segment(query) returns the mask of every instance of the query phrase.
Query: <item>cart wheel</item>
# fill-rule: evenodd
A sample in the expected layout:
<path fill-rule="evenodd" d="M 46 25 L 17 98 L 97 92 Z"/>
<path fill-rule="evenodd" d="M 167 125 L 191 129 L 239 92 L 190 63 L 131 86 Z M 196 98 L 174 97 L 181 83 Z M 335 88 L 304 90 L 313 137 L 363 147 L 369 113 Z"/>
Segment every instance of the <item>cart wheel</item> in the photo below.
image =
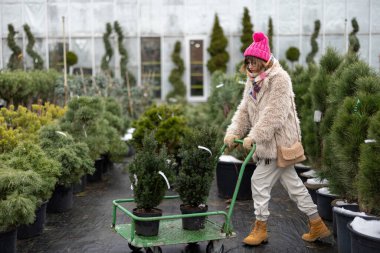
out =
<path fill-rule="evenodd" d="M 129 248 L 133 251 L 131 252 L 140 252 L 141 248 L 139 247 L 134 246 L 130 243 L 128 243 Z"/>
<path fill-rule="evenodd" d="M 221 245 L 218 249 L 216 246 L 215 244 L 214 246 L 214 241 L 210 241 L 207 246 L 206 249 L 206 253 L 224 253 L 224 246 L 222 243 Z"/>
<path fill-rule="evenodd" d="M 200 248 L 199 244 L 195 243 L 188 243 L 185 248 L 185 253 L 196 253 L 200 252 Z"/>
<path fill-rule="evenodd" d="M 162 249 L 160 247 L 156 246 L 149 248 L 145 248 L 145 252 L 148 253 L 162 253 Z"/>

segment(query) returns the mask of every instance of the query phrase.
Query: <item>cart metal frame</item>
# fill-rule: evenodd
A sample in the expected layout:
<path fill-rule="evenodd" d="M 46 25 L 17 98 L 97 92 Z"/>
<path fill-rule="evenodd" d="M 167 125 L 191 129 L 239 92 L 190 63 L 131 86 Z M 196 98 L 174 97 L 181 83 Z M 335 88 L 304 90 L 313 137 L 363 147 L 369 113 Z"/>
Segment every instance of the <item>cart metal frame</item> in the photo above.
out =
<path fill-rule="evenodd" d="M 124 199 L 119 199 L 113 200 L 113 213 L 112 228 L 119 234 L 128 241 L 129 246 L 134 252 L 144 247 L 147 253 L 158 253 L 162 252 L 160 246 L 176 244 L 192 244 L 204 241 L 209 241 L 206 250 L 207 253 L 223 253 L 224 249 L 223 240 L 236 237 L 236 233 L 232 229 L 231 218 L 245 168 L 251 159 L 255 151 L 255 145 L 248 154 L 241 167 L 228 213 L 224 211 L 214 211 L 202 213 L 190 214 L 186 214 L 166 215 L 158 217 L 138 217 L 120 204 L 134 202 L 134 198 Z M 135 221 L 155 221 L 160 219 L 160 228 L 158 236 L 140 236 L 135 233 Z M 181 218 L 200 217 L 206 215 L 205 228 L 197 231 L 183 230 L 181 221 Z M 132 219 L 130 224 L 116 224 L 116 215 L 118 209 Z M 224 216 L 224 222 L 222 225 L 208 219 L 207 216 Z M 175 196 L 165 196 L 164 199 L 176 199 L 180 197 L 177 195 Z M 235 140 L 235 144 L 243 144 L 243 140 Z M 226 147 L 225 143 L 221 149 L 221 154 L 223 154 Z"/>

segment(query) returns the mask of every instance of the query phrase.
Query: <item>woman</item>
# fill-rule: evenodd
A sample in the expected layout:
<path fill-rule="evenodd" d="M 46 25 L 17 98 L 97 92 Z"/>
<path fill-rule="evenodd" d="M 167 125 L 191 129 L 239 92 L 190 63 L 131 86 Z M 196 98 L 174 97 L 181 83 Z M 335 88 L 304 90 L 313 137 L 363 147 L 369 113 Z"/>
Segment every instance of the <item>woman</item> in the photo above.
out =
<path fill-rule="evenodd" d="M 276 164 L 277 146 L 285 146 L 289 147 L 301 138 L 300 129 L 295 107 L 291 80 L 288 74 L 280 65 L 271 53 L 268 42 L 268 38 L 262 33 L 254 33 L 253 42 L 244 52 L 245 60 L 244 67 L 248 77 L 242 100 L 233 117 L 231 124 L 227 129 L 224 141 L 230 149 L 235 145 L 233 140 L 244 138 L 243 147 L 250 150 L 253 144 L 257 144 L 254 158 L 257 162 L 257 167 L 251 179 L 252 194 L 256 219 L 255 225 L 253 229 L 243 242 L 249 245 L 258 245 L 267 241 L 267 220 L 269 216 L 268 204 L 270 199 L 270 193 L 274 184 L 279 180 L 287 191 L 292 200 L 296 202 L 299 209 L 309 217 L 310 231 L 302 236 L 303 240 L 311 242 L 321 238 L 328 237 L 331 233 L 319 216 L 317 209 L 302 181 L 298 176 L 293 165 L 286 168 L 278 168 Z"/>

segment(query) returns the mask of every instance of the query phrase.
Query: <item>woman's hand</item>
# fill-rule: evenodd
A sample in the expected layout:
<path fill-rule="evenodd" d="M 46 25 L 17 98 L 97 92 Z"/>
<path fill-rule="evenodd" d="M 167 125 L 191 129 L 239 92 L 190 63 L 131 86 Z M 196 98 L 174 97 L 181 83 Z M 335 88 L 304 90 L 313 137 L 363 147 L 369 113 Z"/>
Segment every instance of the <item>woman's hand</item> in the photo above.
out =
<path fill-rule="evenodd" d="M 238 144 L 233 142 L 235 141 L 234 140 L 238 139 L 240 138 L 236 135 L 232 134 L 227 134 L 224 138 L 224 145 L 225 143 L 230 150 L 231 150 L 237 146 Z"/>
<path fill-rule="evenodd" d="M 251 150 L 253 146 L 254 142 L 255 143 L 253 139 L 250 137 L 246 137 L 245 139 L 244 137 L 243 143 L 243 147 L 248 150 Z"/>

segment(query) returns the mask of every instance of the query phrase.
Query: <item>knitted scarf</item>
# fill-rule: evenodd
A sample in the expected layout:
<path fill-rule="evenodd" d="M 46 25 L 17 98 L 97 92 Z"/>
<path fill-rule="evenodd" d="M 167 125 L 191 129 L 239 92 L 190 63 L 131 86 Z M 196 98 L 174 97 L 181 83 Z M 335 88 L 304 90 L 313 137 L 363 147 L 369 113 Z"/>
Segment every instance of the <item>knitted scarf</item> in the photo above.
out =
<path fill-rule="evenodd" d="M 252 83 L 252 87 L 250 93 L 250 94 L 254 99 L 255 101 L 257 98 L 257 94 L 260 92 L 263 81 L 268 75 L 272 68 L 272 66 L 265 71 L 258 74 L 259 73 L 252 73 L 248 71 L 248 77 Z M 270 60 L 270 61 L 274 61 L 274 57 L 272 56 Z"/>

